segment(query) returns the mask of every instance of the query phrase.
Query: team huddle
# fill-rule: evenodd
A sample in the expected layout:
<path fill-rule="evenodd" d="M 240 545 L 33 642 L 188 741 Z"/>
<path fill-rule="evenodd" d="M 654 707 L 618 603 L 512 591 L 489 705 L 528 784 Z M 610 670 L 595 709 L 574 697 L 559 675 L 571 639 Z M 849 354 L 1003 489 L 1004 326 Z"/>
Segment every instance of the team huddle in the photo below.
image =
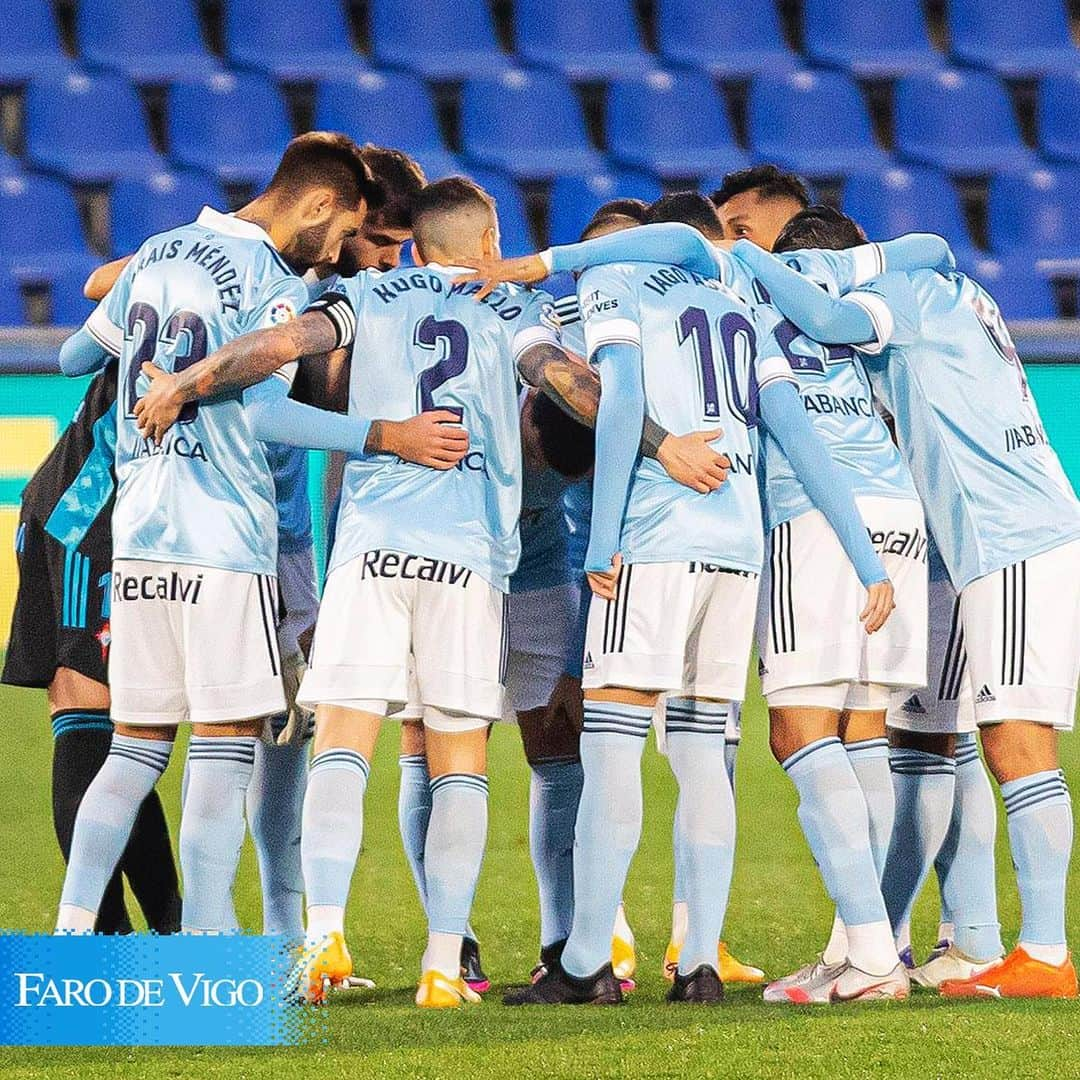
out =
<path fill-rule="evenodd" d="M 837 914 L 821 956 L 763 989 L 766 1002 L 802 1004 L 907 999 L 913 982 L 951 997 L 1076 997 L 1077 982 L 1064 931 L 1073 810 L 1057 755 L 1058 732 L 1072 729 L 1080 669 L 1080 505 L 1047 439 L 1015 348 L 992 296 L 957 269 L 945 242 L 925 233 L 870 244 L 854 220 L 810 201 L 799 179 L 767 165 L 731 175 L 711 198 L 688 192 L 600 205 L 578 243 L 503 261 L 494 200 L 465 177 L 428 183 L 406 155 L 314 132 L 292 141 L 266 191 L 231 216 L 209 209 L 90 278 L 97 309 L 60 351 L 66 375 L 97 373 L 81 412 L 27 490 L 18 540 L 21 581 L 4 681 L 48 688 L 57 740 L 53 810 L 67 866 L 56 932 L 124 931 L 122 870 L 155 930 L 218 934 L 239 929 L 231 895 L 246 829 L 258 852 L 265 929 L 295 943 L 290 994 L 313 1003 L 359 981 L 343 934 L 370 766 L 384 720 L 400 726 L 400 833 L 429 926 L 416 1004 L 441 1009 L 477 1002 L 487 986 L 470 917 L 487 838 L 487 739 L 494 721 L 517 722 L 531 773 L 529 836 L 540 899 L 539 964 L 506 1004 L 618 1003 L 633 985 L 635 945 L 620 899 L 642 828 L 641 760 L 650 727 L 678 782 L 672 932 L 664 963 L 671 1002 L 720 1003 L 725 982 L 764 980 L 722 944 L 735 849 L 735 763 L 750 654 L 756 644 L 773 754 L 799 792 L 799 821 Z M 305 449 L 345 452 L 322 598 L 316 592 Z M 1016 946 L 1006 953 L 996 912 L 995 800 L 975 735 L 1004 800 L 1023 917 Z M 181 724 L 191 724 L 180 828 L 181 902 L 155 786 Z M 942 888 L 941 940 L 918 966 L 909 941 L 911 909 L 932 867 Z M 92 738 L 92 765 L 58 767 L 62 738 Z M 397 265 L 410 238 L 416 266 Z"/>

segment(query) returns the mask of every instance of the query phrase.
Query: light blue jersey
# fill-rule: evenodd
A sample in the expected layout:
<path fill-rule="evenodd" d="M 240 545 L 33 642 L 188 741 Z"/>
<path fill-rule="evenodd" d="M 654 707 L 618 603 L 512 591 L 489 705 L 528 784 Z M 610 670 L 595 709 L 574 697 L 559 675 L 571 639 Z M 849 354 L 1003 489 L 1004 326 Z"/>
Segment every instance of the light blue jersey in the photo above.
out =
<path fill-rule="evenodd" d="M 521 452 L 516 361 L 524 350 L 541 342 L 558 343 L 556 320 L 548 295 L 503 285 L 481 304 L 474 300 L 478 285 L 452 286 L 453 278 L 467 271 L 430 264 L 422 268 L 401 268 L 382 274 L 369 270 L 345 281 L 319 301 L 338 323 L 342 343 L 352 343 L 349 413 L 403 421 L 421 410 L 448 409 L 459 412 L 470 436 L 470 452 L 457 467 L 440 472 L 383 455 L 350 458 L 343 473 L 341 504 L 331 560 L 331 570 L 368 551 L 387 548 L 468 567 L 504 593 L 519 556 L 518 519 L 521 503 Z M 340 310 L 340 295 L 348 299 L 344 314 Z"/>
<path fill-rule="evenodd" d="M 723 437 L 713 445 L 731 459 L 728 481 L 719 490 L 701 495 L 672 480 L 657 461 L 639 457 L 635 464 L 618 547 L 627 563 L 705 560 L 727 568 L 760 573 L 763 557 L 763 533 L 756 464 L 758 449 L 758 396 L 760 389 L 775 379 L 794 381 L 788 362 L 750 308 L 727 287 L 677 267 L 651 264 L 624 264 L 595 267 L 581 276 L 578 289 L 590 359 L 603 345 L 629 343 L 642 348 L 646 415 L 675 435 L 714 425 L 723 428 Z"/>
<path fill-rule="evenodd" d="M 208 566 L 247 573 L 276 574 L 277 516 L 272 475 L 245 410 L 243 393 L 186 405 L 159 447 L 139 436 L 133 413 L 134 403 L 149 384 L 140 367 L 148 360 L 167 371 L 179 372 L 239 335 L 287 321 L 306 307 L 307 288 L 279 257 L 265 231 L 253 224 L 206 208 L 197 221 L 146 240 L 85 326 L 89 333 L 119 360 L 117 426 L 117 497 L 113 520 L 114 557 Z"/>
<path fill-rule="evenodd" d="M 945 277 L 928 270 L 905 275 L 888 274 L 847 295 L 864 307 L 876 329 L 875 340 L 858 348 L 867 354 L 866 364 L 874 390 L 895 418 L 898 440 L 913 472 L 930 527 L 955 587 L 959 590 L 971 581 L 1080 537 L 1080 505 L 1047 437 L 1015 347 L 996 304 L 984 288 L 960 273 Z"/>

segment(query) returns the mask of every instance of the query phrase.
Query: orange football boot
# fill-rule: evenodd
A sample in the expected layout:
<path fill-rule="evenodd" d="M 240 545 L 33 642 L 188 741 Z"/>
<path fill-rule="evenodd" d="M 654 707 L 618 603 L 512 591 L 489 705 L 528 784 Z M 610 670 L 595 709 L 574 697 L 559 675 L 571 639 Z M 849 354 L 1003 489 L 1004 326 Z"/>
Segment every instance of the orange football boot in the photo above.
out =
<path fill-rule="evenodd" d="M 1078 998 L 1077 975 L 1070 955 L 1061 965 L 1051 965 L 1033 958 L 1019 945 L 996 964 L 967 979 L 944 981 L 939 988 L 945 997 L 960 998 L 984 997 L 997 998 Z"/>

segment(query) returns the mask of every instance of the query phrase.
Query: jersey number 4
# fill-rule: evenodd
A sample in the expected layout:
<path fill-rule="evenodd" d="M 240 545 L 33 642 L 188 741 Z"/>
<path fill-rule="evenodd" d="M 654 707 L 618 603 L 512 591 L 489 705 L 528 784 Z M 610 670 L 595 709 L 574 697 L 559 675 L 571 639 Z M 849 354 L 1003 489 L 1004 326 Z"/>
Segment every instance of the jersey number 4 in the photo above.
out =
<path fill-rule="evenodd" d="M 737 312 L 728 312 L 718 320 L 721 357 L 724 365 L 723 378 L 724 391 L 731 413 L 741 418 L 748 428 L 757 426 L 758 389 L 755 372 L 756 334 L 750 322 Z M 715 422 L 721 415 L 720 384 L 714 353 L 713 337 L 708 314 L 703 308 L 689 307 L 681 313 L 676 325 L 677 341 L 680 346 L 690 340 L 699 367 L 704 419 Z M 740 380 L 740 368 L 745 374 Z"/>
<path fill-rule="evenodd" d="M 418 382 L 419 411 L 431 411 L 442 409 L 455 413 L 460 421 L 463 415 L 463 408 L 455 406 L 443 406 L 436 403 L 434 397 L 436 391 L 451 379 L 463 374 L 467 367 L 469 351 L 469 340 L 467 331 L 462 324 L 454 320 L 439 320 L 429 315 L 417 323 L 414 330 L 414 343 L 425 350 L 436 351 L 441 341 L 446 343 L 446 354 L 442 360 L 421 372 Z"/>
<path fill-rule="evenodd" d="M 190 311 L 177 311 L 168 320 L 164 328 L 160 330 L 160 317 L 156 309 L 144 302 L 135 302 L 128 310 L 125 334 L 125 343 L 139 342 L 130 358 L 126 375 L 125 413 L 129 419 L 134 417 L 134 407 L 138 397 L 136 386 L 143 363 L 155 361 L 159 347 L 174 354 L 173 373 L 178 373 L 207 356 L 207 333 L 205 324 L 200 316 Z M 182 406 L 177 423 L 189 423 L 197 417 L 199 402 L 190 402 Z"/>

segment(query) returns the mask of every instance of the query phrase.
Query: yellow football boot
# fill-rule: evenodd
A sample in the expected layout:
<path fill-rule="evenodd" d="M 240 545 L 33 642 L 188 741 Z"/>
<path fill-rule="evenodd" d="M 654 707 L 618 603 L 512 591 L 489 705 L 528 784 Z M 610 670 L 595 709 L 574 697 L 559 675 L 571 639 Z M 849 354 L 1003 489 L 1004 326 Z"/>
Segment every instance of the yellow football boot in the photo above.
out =
<path fill-rule="evenodd" d="M 633 989 L 634 976 L 636 972 L 637 961 L 635 944 L 619 936 L 613 936 L 611 948 L 611 960 L 614 975 L 622 985 L 624 990 Z"/>
<path fill-rule="evenodd" d="M 764 972 L 760 969 L 743 963 L 731 954 L 726 943 L 721 941 L 718 946 L 718 960 L 717 969 L 722 982 L 734 984 L 756 984 L 764 981 Z M 663 976 L 668 982 L 673 982 L 678 966 L 681 949 L 673 942 L 669 942 L 664 954 L 663 967 Z"/>
<path fill-rule="evenodd" d="M 420 981 L 415 1000 L 418 1007 L 425 1008 L 436 1008 L 440 1009 L 457 1008 L 467 1004 L 481 1003 L 482 997 L 470 988 L 463 978 L 452 979 L 433 969 L 425 972 Z"/>
<path fill-rule="evenodd" d="M 288 979 L 287 988 L 289 994 L 315 1004 L 325 1003 L 328 992 L 332 987 L 347 984 L 353 972 L 352 959 L 342 934 L 336 931 L 325 935 L 313 943 L 305 943 Z"/>

